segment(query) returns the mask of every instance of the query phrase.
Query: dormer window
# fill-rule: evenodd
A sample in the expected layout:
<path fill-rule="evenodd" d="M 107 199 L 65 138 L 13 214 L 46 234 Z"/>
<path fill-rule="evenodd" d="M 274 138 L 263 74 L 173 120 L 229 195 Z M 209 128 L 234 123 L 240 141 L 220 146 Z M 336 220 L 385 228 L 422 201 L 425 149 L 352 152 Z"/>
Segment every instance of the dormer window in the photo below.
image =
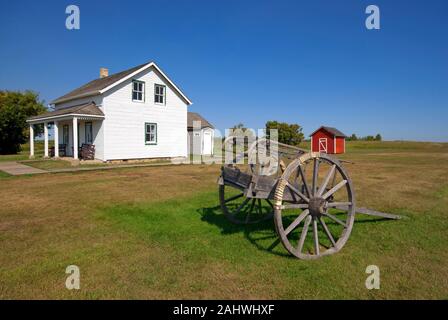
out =
<path fill-rule="evenodd" d="M 133 82 L 132 80 L 132 101 L 140 102 L 144 102 L 144 97 L 145 83 L 141 81 L 134 80 Z"/>
<path fill-rule="evenodd" d="M 155 84 L 155 95 L 154 100 L 156 104 L 165 104 L 165 99 L 166 87 L 163 85 Z"/>

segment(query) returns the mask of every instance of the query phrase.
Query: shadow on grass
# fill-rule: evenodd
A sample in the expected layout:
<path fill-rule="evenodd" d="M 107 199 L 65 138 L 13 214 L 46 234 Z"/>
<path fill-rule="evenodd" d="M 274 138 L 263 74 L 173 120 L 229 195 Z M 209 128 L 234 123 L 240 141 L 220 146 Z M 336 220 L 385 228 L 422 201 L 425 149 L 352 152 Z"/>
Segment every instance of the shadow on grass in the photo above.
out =
<path fill-rule="evenodd" d="M 243 225 L 245 224 L 234 224 L 228 220 L 222 212 L 220 206 L 211 207 L 198 209 L 198 211 L 201 216 L 201 220 L 211 224 L 217 226 L 221 229 L 221 233 L 224 234 L 243 233 L 246 239 L 252 244 L 260 250 L 268 252 L 279 256 L 290 257 L 290 256 L 286 251 L 274 250 L 278 247 L 281 247 L 279 239 L 275 230 L 273 220 L 269 220 L 253 224 Z"/>
<path fill-rule="evenodd" d="M 201 220 L 208 223 L 220 227 L 222 235 L 237 233 L 243 233 L 246 239 L 258 249 L 279 256 L 293 258 L 282 246 L 274 225 L 273 219 L 259 223 L 246 225 L 242 224 L 235 224 L 229 221 L 222 212 L 220 205 L 212 207 L 209 207 L 198 209 L 198 212 L 201 216 Z M 355 225 L 375 223 L 390 221 L 390 219 L 368 216 L 361 214 L 357 214 L 355 217 Z M 296 217 L 290 216 L 283 219 L 285 225 L 291 224 Z M 327 225 L 331 225 L 333 222 L 327 222 Z"/>

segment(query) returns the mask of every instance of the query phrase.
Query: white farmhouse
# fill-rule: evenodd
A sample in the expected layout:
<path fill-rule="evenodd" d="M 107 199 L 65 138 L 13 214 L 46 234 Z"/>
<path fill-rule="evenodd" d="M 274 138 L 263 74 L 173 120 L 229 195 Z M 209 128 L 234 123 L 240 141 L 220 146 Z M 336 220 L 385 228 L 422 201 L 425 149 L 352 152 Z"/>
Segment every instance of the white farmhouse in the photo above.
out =
<path fill-rule="evenodd" d="M 187 107 L 193 103 L 153 61 L 109 76 L 107 69 L 101 68 L 100 77 L 52 101 L 54 110 L 28 119 L 30 126 L 30 157 L 34 156 L 34 142 L 33 125 L 44 124 L 45 157 L 49 157 L 50 151 L 56 156 L 68 156 L 76 158 L 93 158 L 105 161 L 131 159 L 186 157 L 188 149 Z M 53 151 L 48 149 L 48 127 L 53 124 L 55 144 Z"/>

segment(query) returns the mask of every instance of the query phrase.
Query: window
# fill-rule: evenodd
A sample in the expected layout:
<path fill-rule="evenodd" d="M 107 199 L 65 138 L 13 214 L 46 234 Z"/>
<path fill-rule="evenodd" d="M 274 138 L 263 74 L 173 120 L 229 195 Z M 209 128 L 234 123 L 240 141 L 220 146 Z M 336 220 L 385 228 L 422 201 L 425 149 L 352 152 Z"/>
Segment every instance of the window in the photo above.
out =
<path fill-rule="evenodd" d="M 157 144 L 157 124 L 155 123 L 145 123 L 145 144 Z"/>
<path fill-rule="evenodd" d="M 155 103 L 160 104 L 165 104 L 165 97 L 166 87 L 163 85 L 155 84 L 155 95 L 154 99 Z"/>
<path fill-rule="evenodd" d="M 132 100 L 134 101 L 143 102 L 144 100 L 144 93 L 145 83 L 141 81 L 136 81 L 135 79 L 132 83 Z"/>
<path fill-rule="evenodd" d="M 85 143 L 88 144 L 92 144 L 93 142 L 92 122 L 86 122 L 85 125 Z"/>
<path fill-rule="evenodd" d="M 63 125 L 63 129 L 62 142 L 63 144 L 68 145 L 69 141 L 69 126 L 67 125 Z"/>

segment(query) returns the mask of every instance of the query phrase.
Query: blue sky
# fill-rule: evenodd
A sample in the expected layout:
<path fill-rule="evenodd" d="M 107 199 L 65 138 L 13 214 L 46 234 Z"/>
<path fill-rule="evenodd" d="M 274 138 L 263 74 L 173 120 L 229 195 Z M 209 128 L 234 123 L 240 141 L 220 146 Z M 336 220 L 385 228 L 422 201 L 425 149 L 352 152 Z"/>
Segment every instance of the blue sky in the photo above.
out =
<path fill-rule="evenodd" d="M 0 20 L 0 89 L 33 89 L 47 102 L 97 77 L 100 67 L 107 67 L 113 73 L 153 60 L 178 84 L 194 103 L 189 110 L 200 113 L 222 131 L 240 121 L 250 128 L 262 128 L 268 119 L 301 124 L 307 135 L 322 124 L 336 127 L 347 134 L 363 135 L 381 133 L 385 139 L 448 141 L 448 23 L 448 1 L 368 1 L 356 0 L 314 1 L 192 1 L 93 1 L 1 1 Z M 381 30 L 366 30 L 365 25 L 365 7 L 370 4 L 378 5 L 381 11 Z M 78 5 L 81 12 L 81 29 L 69 31 L 65 27 L 65 7 L 70 4 Z"/>

